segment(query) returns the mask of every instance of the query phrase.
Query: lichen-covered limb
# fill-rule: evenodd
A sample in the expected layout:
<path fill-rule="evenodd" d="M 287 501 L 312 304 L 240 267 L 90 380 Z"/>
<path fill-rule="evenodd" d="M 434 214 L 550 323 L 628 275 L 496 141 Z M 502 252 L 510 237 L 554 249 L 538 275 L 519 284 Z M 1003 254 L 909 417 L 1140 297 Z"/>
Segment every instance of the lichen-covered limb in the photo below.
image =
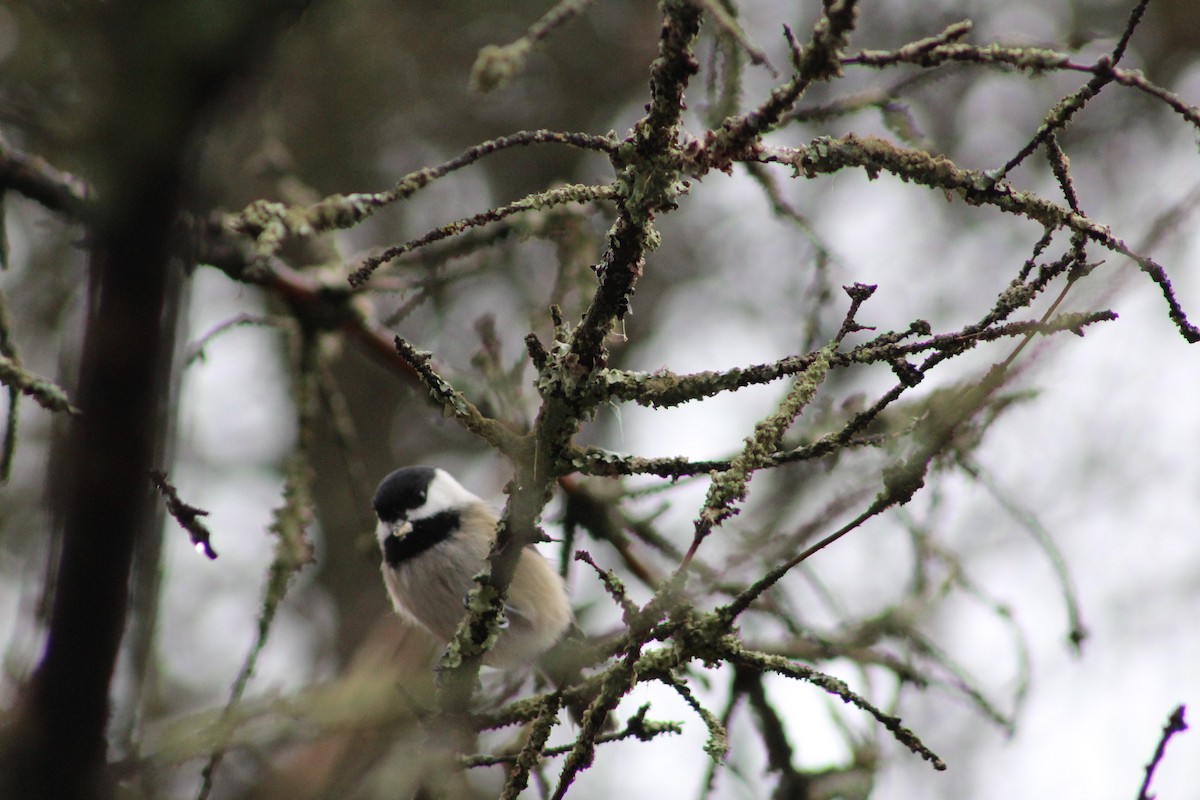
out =
<path fill-rule="evenodd" d="M 771 672 L 810 683 L 871 715 L 890 732 L 904 746 L 928 762 L 938 771 L 944 771 L 947 767 L 946 763 L 923 743 L 910 729 L 904 727 L 900 718 L 886 713 L 850 688 L 845 682 L 807 666 L 779 656 L 772 656 L 747 650 L 734 640 L 726 640 L 730 649 L 725 658 L 729 663 L 765 672 Z"/>
<path fill-rule="evenodd" d="M 904 339 L 917 331 L 928 333 L 928 328 L 919 325 L 907 331 L 885 333 L 844 352 L 830 353 L 829 368 L 843 368 L 854 364 L 877 363 L 890 364 L 921 353 L 957 354 L 983 343 L 1004 338 L 1071 332 L 1081 336 L 1086 326 L 1116 319 L 1116 314 L 1108 310 L 1095 312 L 1069 312 L 1041 320 L 1021 320 L 999 325 L 992 319 L 1000 314 L 994 313 L 983 323 L 909 342 Z M 611 391 L 611 399 L 632 401 L 658 408 L 671 406 L 805 371 L 823 351 L 817 351 L 799 356 L 791 356 L 772 363 L 720 372 L 704 372 L 681 376 L 666 372 L 647 373 L 605 372 L 606 387 Z M 691 460 L 685 456 L 648 458 L 589 447 L 572 447 L 562 459 L 570 468 L 587 474 L 609 476 L 647 474 L 670 478 L 729 471 L 734 459 Z M 822 457 L 842 447 L 877 446 L 892 436 L 860 436 L 861 424 L 852 424 L 842 431 L 825 435 L 807 444 L 791 450 L 776 451 L 764 456 L 762 466 L 767 467 Z M 1008 304 L 1000 303 L 1002 310 L 1008 310 Z"/>
<path fill-rule="evenodd" d="M 1185 101 L 1178 95 L 1148 80 L 1140 70 L 1115 68 L 1110 65 L 1098 65 L 1091 69 L 1106 72 L 1111 75 L 1113 82 L 1139 90 L 1162 101 L 1194 127 L 1200 128 L 1200 108 Z M 1081 69 L 1085 68 L 1084 65 L 1072 65 Z"/>
<path fill-rule="evenodd" d="M 950 25 L 939 35 L 908 44 L 895 50 L 865 50 L 842 60 L 842 64 L 881 68 L 907 64 L 929 68 L 952 62 L 1001 65 L 1035 73 L 1070 68 L 1072 63 L 1069 55 L 1045 48 L 1004 46 L 999 44 L 977 45 L 955 41 L 970 32 L 971 24 L 968 20 Z"/>
<path fill-rule="evenodd" d="M 1064 70 L 1093 74 L 1093 80 L 1078 93 L 1066 99 L 1055 111 L 1054 117 L 1063 120 L 1106 84 L 1112 82 L 1142 91 L 1162 101 L 1194 126 L 1200 127 L 1200 109 L 1145 78 L 1140 70 L 1120 68 L 1116 66 L 1124 55 L 1128 42 L 1139 22 L 1147 4 L 1141 1 L 1131 12 L 1126 28 L 1112 51 L 1091 64 L 1074 62 L 1069 54 L 1045 48 L 1005 46 L 997 44 L 975 45 L 957 41 L 971 31 L 969 20 L 952 24 L 939 35 L 908 44 L 891 51 L 866 50 L 842 60 L 842 65 L 856 65 L 881 69 L 902 64 L 931 68 L 950 62 L 1005 66 L 1036 75 L 1049 71 Z M 1058 126 L 1051 125 L 1048 132 Z"/>
<path fill-rule="evenodd" d="M 600 200 L 613 200 L 620 196 L 620 188 L 614 184 L 595 186 L 572 184 L 529 195 L 516 201 L 441 226 L 415 239 L 385 250 L 382 254 L 365 259 L 360 267 L 353 271 L 348 279 L 351 286 L 357 288 L 366 282 L 374 271 L 384 264 L 406 253 L 462 233 L 467 230 L 496 222 L 520 213 L 538 210 L 566 203 L 588 203 Z"/>
<path fill-rule="evenodd" d="M 944 761 L 923 744 L 913 732 L 902 725 L 898 717 L 887 714 L 852 689 L 842 680 L 783 656 L 766 654 L 748 649 L 731 631 L 731 622 L 720 609 L 705 614 L 692 609 L 680 609 L 657 631 L 661 639 L 669 636 L 672 646 L 651 650 L 641 654 L 634 663 L 633 675 L 636 682 L 647 680 L 663 680 L 672 686 L 678 683 L 671 678 L 690 662 L 699 661 L 711 667 L 723 663 L 760 672 L 771 672 L 810 683 L 871 715 L 893 734 L 903 745 L 929 762 L 938 770 L 947 769 Z M 689 702 L 705 719 L 710 731 L 710 755 L 717 755 L 723 743 L 720 724 L 714 728 L 711 722 L 715 720 L 696 704 Z"/>
<path fill-rule="evenodd" d="M 1078 93 L 1067 98 L 1054 109 L 1049 125 L 1042 126 L 1047 134 L 1058 129 L 1063 122 L 1106 84 L 1112 82 L 1138 90 L 1160 100 L 1194 127 L 1200 128 L 1200 108 L 1188 103 L 1178 95 L 1148 80 L 1140 70 L 1116 67 L 1114 57 L 1105 57 L 1092 64 L 1074 62 L 1068 54 L 1042 48 L 956 43 L 937 43 L 936 37 L 891 51 L 865 51 L 843 60 L 843 64 L 883 68 L 905 63 L 930 68 L 951 62 L 1010 67 L 1034 74 L 1057 70 L 1090 73 L 1094 78 Z M 1034 140 L 1034 144 L 1044 138 L 1044 134 Z"/>
<path fill-rule="evenodd" d="M 786 432 L 804 409 L 812 400 L 828 374 L 831 357 L 836 350 L 836 343 L 818 351 L 817 356 L 805 371 L 796 377 L 795 382 L 774 412 L 757 423 L 752 434 L 746 438 L 743 449 L 732 461 L 728 470 L 714 474 L 703 506 L 694 524 L 695 530 L 692 544 L 684 559 L 684 564 L 690 562 L 699 544 L 717 525 L 737 513 L 735 505 L 746 498 L 751 477 L 754 472 L 770 464 Z"/>
<path fill-rule="evenodd" d="M 240 703 L 266 643 L 279 608 L 287 593 L 291 578 L 306 566 L 316 562 L 316 552 L 309 533 L 314 517 L 313 483 L 315 479 L 312 456 L 320 407 L 318 358 L 319 334 L 309 331 L 298 340 L 293 393 L 297 420 L 297 444 L 284 465 L 283 504 L 274 510 L 270 529 L 275 537 L 274 556 L 269 567 L 258 618 L 256 637 L 246 654 L 230 691 L 224 714 L 233 714 Z M 217 771 L 227 752 L 227 742 L 217 742 L 201 772 L 202 782 L 198 797 L 204 800 L 211 792 Z"/>
<path fill-rule="evenodd" d="M 622 167 L 617 178 L 622 187 L 622 198 L 618 205 L 618 216 L 609 233 L 609 244 L 596 270 L 599 283 L 581 322 L 572 335 L 569 348 L 572 360 L 586 372 L 603 365 L 607 357 L 603 343 L 615 323 L 627 313 L 631 295 L 642 272 L 646 252 L 655 247 L 659 238 L 652 225 L 656 213 L 675 207 L 675 199 L 686 188 L 681 179 L 681 160 L 678 153 L 678 135 L 686 85 L 700 67 L 692 54 L 701 18 L 699 9 L 684 0 L 665 0 L 662 4 L 664 18 L 658 56 L 652 64 L 650 80 L 651 100 L 646 115 L 636 124 L 630 137 L 619 146 L 614 157 Z"/>
<path fill-rule="evenodd" d="M 0 135 L 0 190 L 11 190 L 37 202 L 49 210 L 61 212 L 74 219 L 84 219 L 91 213 L 92 191 L 83 179 L 55 167 L 40 156 L 27 153 L 11 145 L 4 137 Z"/>
<path fill-rule="evenodd" d="M 1110 54 L 1097 60 L 1096 66 L 1101 68 L 1092 70 L 1092 77 L 1081 87 L 1069 96 L 1065 97 L 1051 109 L 1034 135 L 1004 166 L 1000 172 L 1000 176 L 1007 175 L 1044 143 L 1048 143 L 1057 132 L 1066 128 L 1073 116 L 1084 108 L 1088 102 L 1113 80 L 1112 69 L 1123 57 L 1130 39 L 1150 0 L 1140 0 L 1131 13 L 1127 27 Z M 1077 205 L 1072 203 L 1072 209 L 1078 211 Z"/>
<path fill-rule="evenodd" d="M 610 154 L 617 147 L 613 137 L 581 133 L 535 130 L 521 131 L 472 146 L 456 157 L 436 166 L 417 170 L 403 177 L 389 190 L 373 193 L 334 194 L 311 206 L 294 206 L 258 200 L 227 219 L 228 227 L 253 237 L 262 253 L 275 252 L 284 239 L 289 237 L 306 238 L 333 230 L 353 227 L 383 207 L 407 198 L 434 181 L 496 152 L 518 146 L 549 143 L 563 144 Z"/>
<path fill-rule="evenodd" d="M 685 456 L 641 457 L 589 446 L 574 449 L 567 455 L 567 460 L 575 470 L 588 475 L 613 477 L 642 474 L 674 479 L 683 477 L 709 474 L 715 471 L 724 471 L 731 468 L 732 459 L 691 460 Z M 842 448 L 851 447 L 878 446 L 894 438 L 896 434 L 845 437 L 837 434 L 828 434 L 804 446 L 771 454 L 764 468 L 822 457 Z"/>
<path fill-rule="evenodd" d="M 1164 268 L 1149 258 L 1134 252 L 1105 225 L 1032 193 L 1020 191 L 982 171 L 960 168 L 947 157 L 904 147 L 877 137 L 848 134 L 840 138 L 820 137 L 807 145 L 791 148 L 763 148 L 759 160 L 789 165 L 798 173 L 810 178 L 820 174 L 832 174 L 848 167 L 862 167 L 872 179 L 885 172 L 895 175 L 903 180 L 942 190 L 959 197 L 971 205 L 991 205 L 1003 211 L 1032 219 L 1049 229 L 1066 228 L 1134 261 L 1160 288 L 1168 305 L 1170 317 L 1188 342 L 1200 342 L 1200 329 L 1190 322 L 1177 299 Z"/>
<path fill-rule="evenodd" d="M 31 397 L 41 406 L 51 411 L 76 415 L 80 413 L 70 402 L 65 390 L 47 379 L 23 368 L 12 337 L 5 297 L 0 293 L 0 384 L 7 386 L 8 407 L 3 430 L 0 434 L 0 483 L 7 482 L 11 475 L 16 453 L 20 413 L 19 395 L 24 394 Z M 0 270 L 7 266 L 7 241 L 4 231 L 3 183 L 0 183 Z M 0 136 L 0 162 L 7 157 L 3 150 L 6 145 Z M 0 163 L 0 170 L 4 170 L 4 164 Z"/>
<path fill-rule="evenodd" d="M 466 429 L 479 436 L 502 452 L 512 454 L 516 448 L 518 435 L 504 427 L 501 423 L 486 416 L 460 392 L 452 386 L 434 370 L 431 364 L 431 354 L 417 349 L 403 338 L 396 336 L 394 342 L 397 353 L 414 371 L 429 391 L 434 403 L 442 408 L 444 413 L 457 419 Z"/>
<path fill-rule="evenodd" d="M 731 623 L 758 598 L 782 579 L 790 570 L 860 526 L 869 519 L 896 505 L 905 505 L 923 487 L 932 460 L 949 449 L 964 426 L 988 406 L 994 394 L 1004 383 L 1008 368 L 1002 364 L 992 367 L 978 382 L 946 390 L 946 395 L 939 399 L 936 412 L 923 415 L 911 435 L 911 445 L 907 454 L 883 468 L 881 475 L 882 488 L 867 509 L 837 530 L 773 568 L 717 612 Z M 855 424 L 853 420 L 844 430 L 851 430 Z M 898 396 L 898 391 L 885 396 Z"/>
<path fill-rule="evenodd" d="M 506 45 L 487 45 L 480 49 L 471 72 L 470 85 L 475 92 L 486 93 L 506 86 L 524 70 L 528 56 L 535 46 L 546 39 L 554 30 L 572 20 L 587 10 L 594 0 L 559 0 L 559 2 L 529 27 L 524 35 Z"/>
<path fill-rule="evenodd" d="M 81 411 L 71 404 L 65 390 L 49 380 L 26 370 L 14 360 L 4 355 L 0 355 L 0 384 L 16 388 L 22 393 L 32 398 L 41 406 L 51 411 L 68 413 L 74 415 Z"/>
<path fill-rule="evenodd" d="M 748 113 L 727 119 L 713 135 L 705 157 L 715 168 L 724 169 L 747 148 L 756 144 L 762 135 L 776 128 L 787 113 L 813 82 L 830 79 L 841 74 L 841 57 L 857 18 L 856 0 L 826 0 L 821 17 L 814 26 L 809 42 L 802 48 L 795 42 L 789 29 L 784 29 L 792 50 L 793 75 L 790 80 L 777 87 L 760 107 Z"/>
<path fill-rule="evenodd" d="M 651 373 L 614 370 L 605 370 L 602 379 L 608 398 L 612 400 L 634 402 L 640 405 L 656 408 L 667 408 L 749 386 L 767 383 L 803 372 L 818 358 L 821 350 L 805 354 L 786 357 L 774 362 L 719 372 L 709 371 L 679 375 L 664 369 Z"/>
<path fill-rule="evenodd" d="M 682 734 L 682 727 L 678 722 L 647 720 L 646 715 L 651 705 L 647 703 L 640 707 L 621 730 L 599 735 L 596 739 L 597 744 L 619 741 L 634 738 L 644 742 L 664 734 Z M 540 713 L 521 713 L 522 707 L 544 709 L 544 697 L 538 696 L 510 704 L 492 716 L 496 718 L 512 719 L 541 720 Z M 479 754 L 461 757 L 458 762 L 466 768 L 489 766 L 515 762 L 522 755 L 502 752 L 494 754 Z M 542 748 L 540 755 L 544 758 L 568 754 L 574 748 L 573 744 Z M 502 726 L 497 721 L 484 724 L 483 729 Z M 511 710 L 519 713 L 510 715 Z"/>
<path fill-rule="evenodd" d="M 591 766 L 594 760 L 597 740 L 603 731 L 603 722 L 624 695 L 638 683 L 639 674 L 636 668 L 640 646 L 611 665 L 604 672 L 599 693 L 593 701 L 582 721 L 581 728 L 574 744 L 565 759 L 556 789 L 552 800 L 562 800 L 578 773 Z"/>

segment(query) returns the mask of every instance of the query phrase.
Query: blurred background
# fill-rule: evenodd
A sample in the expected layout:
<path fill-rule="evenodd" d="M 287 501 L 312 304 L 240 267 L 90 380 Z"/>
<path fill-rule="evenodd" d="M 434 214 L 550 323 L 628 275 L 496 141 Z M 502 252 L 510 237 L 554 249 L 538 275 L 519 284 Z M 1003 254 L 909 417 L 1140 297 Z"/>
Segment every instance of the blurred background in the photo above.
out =
<path fill-rule="evenodd" d="M 1134 797 L 1162 726 L 1177 704 L 1200 702 L 1200 359 L 1168 319 L 1160 291 L 1128 261 L 1093 249 L 1099 267 L 1066 298 L 1067 310 L 1115 309 L 1120 320 L 1030 346 L 995 418 L 908 506 L 872 521 L 811 561 L 780 588 L 801 629 L 832 639 L 876 621 L 878 650 L 920 663 L 930 688 L 899 687 L 893 673 L 841 657 L 818 664 L 905 721 L 951 768 L 936 774 L 862 715 L 810 686 L 765 680 L 801 771 L 877 765 L 871 798 Z M 516 40 L 548 3 L 345 1 L 313 4 L 206 124 L 196 141 L 190 207 L 236 211 L 257 198 L 308 204 L 330 194 L 386 190 L 407 172 L 448 160 L 470 145 L 525 128 L 624 134 L 643 112 L 661 18 L 655 4 L 604 0 L 547 39 L 511 86 L 482 96 L 467 85 L 479 47 Z M 979 320 L 1029 257 L 1040 227 L 885 176 L 870 182 L 860 170 L 804 181 L 778 169 L 772 183 L 800 220 L 776 214 L 763 183 L 738 169 L 697 181 L 677 212 L 658 220 L 664 243 L 649 258 L 612 365 L 682 373 L 763 363 L 822 345 L 836 332 L 847 303 L 838 287 L 859 281 L 880 287 L 857 318 L 884 331 L 926 318 L 939 333 Z M 200 557 L 172 520 L 164 523 L 162 557 L 134 578 L 159 587 L 148 661 L 125 653 L 114 687 L 113 741 L 142 796 L 194 797 L 206 741 L 178 742 L 179 719 L 201 731 L 223 703 L 252 643 L 273 543 L 268 531 L 296 434 L 286 308 L 260 290 L 201 264 L 188 276 L 179 315 L 178 398 L 167 464 L 184 500 L 206 510 L 219 560 Z M 362 670 L 406 681 L 415 696 L 428 681 L 419 640 L 398 627 L 379 579 L 369 500 L 377 479 L 400 464 L 435 463 L 500 507 L 508 465 L 427 404 L 425 391 L 349 341 L 323 341 L 326 398 L 316 449 L 316 562 L 294 578 L 246 694 L 266 706 Z M 609 219 L 604 209 L 546 212 L 488 249 L 404 260 L 376 274 L 368 299 L 379 320 L 434 356 L 443 373 L 482 407 L 509 420 L 529 419 L 537 406 L 522 340 L 530 330 L 549 342 L 551 302 L 574 321 L 589 301 Z M 905 136 L 967 168 L 995 169 L 1020 149 L 1057 101 L 1087 81 L 1079 72 L 1030 77 L 974 65 L 932 71 L 855 69 L 804 96 L 800 119 L 768 138 L 773 145 L 800 145 L 819 135 Z M 1084 212 L 1167 267 L 1184 309 L 1200 317 L 1199 131 L 1146 94 L 1110 85 L 1061 136 Z M 39 655 L 55 547 L 58 420 L 30 404 L 23 412 L 14 476 L 0 491 L 0 704 L 11 705 Z M 90 62 L 64 30 L 67 3 L 0 3 L 0 130 L 13 144 L 87 177 L 90 169 L 80 75 Z M 0 280 L 15 341 L 25 365 L 71 389 L 88 295 L 78 227 L 11 193 L 4 205 L 9 260 Z M 365 254 L 555 184 L 612 180 L 606 158 L 566 147 L 534 145 L 491 156 L 295 257 L 295 265 L 337 274 Z M 1111 49 L 1129 14 L 1128 2 L 885 2 L 865 4 L 850 49 L 889 49 L 971 18 L 971 41 L 1055 47 L 1088 64 Z M 782 531 L 833 531 L 874 497 L 885 456 L 870 450 L 759 474 L 744 512 L 705 544 L 704 563 L 731 580 L 748 580 Z M 214 797 L 395 796 L 396 734 L 339 742 L 303 718 L 255 734 L 221 764 Z M 617 403 L 584 428 L 580 441 L 642 456 L 728 457 L 786 389 L 774 383 L 665 411 Z M 603 747 L 572 797 L 699 797 L 706 783 L 705 727 L 674 693 L 639 687 L 620 707 L 626 715 L 650 701 L 652 718 L 683 720 L 682 735 Z M 1189 0 L 1154 1 L 1124 63 L 1192 103 L 1200 97 L 1200 7 Z M 626 513 L 685 549 L 706 483 L 630 480 Z M 778 787 L 750 710 L 731 715 L 731 753 L 710 787 L 712 797 L 766 797 Z M 811 440 L 895 383 L 885 368 L 840 371 L 793 435 Z M 740 23 L 778 69 L 789 64 L 781 24 L 805 38 L 817 5 L 759 1 L 741 10 Z M 698 136 L 725 102 L 710 81 L 723 53 L 706 27 L 685 125 Z M 1200 781 L 1200 737 L 1175 738 L 1154 784 L 1160 797 L 1186 797 Z M 939 389 L 973 379 L 1012 349 L 1001 341 L 954 360 L 912 395 L 910 411 Z M 616 628 L 621 616 L 577 563 L 570 573 L 581 625 L 596 635 Z M 1013 185 L 1061 201 L 1054 175 L 1039 154 L 1012 173 Z M 756 106 L 781 79 L 746 64 L 739 111 Z M 839 115 L 819 112 L 836 102 L 900 85 L 898 101 Z M 695 689 L 718 713 L 728 698 L 728 674 L 698 671 Z M 770 619 L 746 618 L 744 634 L 765 646 L 793 636 Z M 913 576 L 931 552 L 939 591 L 913 592 Z M 628 568 L 612 546 L 580 539 L 604 567 Z M 635 541 L 638 557 L 661 575 L 673 566 L 664 553 Z M 561 538 L 564 506 L 555 502 L 543 522 Z M 474 776 L 484 794 L 501 780 L 495 769 Z M 1074 606 L 1088 637 L 1073 647 Z M 634 599 L 651 593 L 625 572 Z M 352 768 L 344 754 L 373 752 Z"/>

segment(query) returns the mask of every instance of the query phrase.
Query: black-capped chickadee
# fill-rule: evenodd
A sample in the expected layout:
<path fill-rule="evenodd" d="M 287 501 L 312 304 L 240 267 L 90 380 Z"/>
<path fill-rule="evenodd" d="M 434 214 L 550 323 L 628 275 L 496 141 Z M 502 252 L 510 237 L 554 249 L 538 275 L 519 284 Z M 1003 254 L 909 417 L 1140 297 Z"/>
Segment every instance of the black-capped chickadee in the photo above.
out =
<path fill-rule="evenodd" d="M 372 500 L 378 519 L 377 533 L 383 557 L 383 579 L 397 612 L 425 628 L 444 645 L 451 639 L 465 614 L 464 599 L 473 585 L 472 578 L 483 568 L 496 532 L 497 514 L 444 470 L 426 466 L 411 466 L 395 470 L 381 481 Z M 506 596 L 507 625 L 483 660 L 486 665 L 505 669 L 533 663 L 574 629 L 572 613 L 561 577 L 533 546 L 523 549 Z"/>

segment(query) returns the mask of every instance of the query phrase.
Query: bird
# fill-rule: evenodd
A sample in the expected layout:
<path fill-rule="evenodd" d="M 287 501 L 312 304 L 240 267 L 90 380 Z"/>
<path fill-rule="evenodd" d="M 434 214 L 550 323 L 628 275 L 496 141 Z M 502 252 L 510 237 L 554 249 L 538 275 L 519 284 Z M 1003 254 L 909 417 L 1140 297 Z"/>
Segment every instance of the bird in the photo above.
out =
<path fill-rule="evenodd" d="M 397 614 L 423 627 L 443 645 L 450 641 L 465 614 L 464 601 L 473 584 L 473 578 L 484 566 L 496 534 L 497 512 L 441 468 L 419 465 L 397 468 L 381 480 L 372 502 L 378 521 L 376 532 L 382 555 L 382 572 L 385 585 Z M 533 545 L 523 548 L 506 594 L 505 610 L 507 621 L 493 647 L 484 655 L 483 664 L 506 670 L 533 663 L 577 632 L 564 580 Z"/>

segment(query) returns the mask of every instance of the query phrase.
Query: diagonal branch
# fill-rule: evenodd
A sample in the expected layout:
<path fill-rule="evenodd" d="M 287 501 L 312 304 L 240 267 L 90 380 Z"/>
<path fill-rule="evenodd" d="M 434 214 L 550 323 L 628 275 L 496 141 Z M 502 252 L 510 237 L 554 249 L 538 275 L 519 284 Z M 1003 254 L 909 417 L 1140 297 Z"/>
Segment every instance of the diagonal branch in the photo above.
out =
<path fill-rule="evenodd" d="M 790 30 L 785 26 L 784 31 L 792 51 L 793 73 L 792 78 L 772 91 L 768 99 L 759 108 L 745 114 L 727 119 L 715 133 L 705 158 L 718 168 L 722 168 L 760 140 L 761 136 L 776 128 L 812 83 L 840 76 L 842 55 L 857 18 L 856 0 L 825 0 L 822 15 L 813 28 L 809 43 L 802 48 L 796 43 Z"/>
<path fill-rule="evenodd" d="M 1050 228 L 1066 228 L 1134 261 L 1160 288 L 1168 305 L 1169 316 L 1189 343 L 1200 343 L 1200 328 L 1191 323 L 1175 295 L 1166 270 L 1150 258 L 1134 252 L 1108 228 L 1087 217 L 1029 192 L 1021 192 L 981 171 L 960 168 L 944 156 L 902 147 L 881 138 L 848 134 L 840 138 L 820 137 L 808 145 L 795 148 L 763 148 L 762 161 L 786 164 L 810 178 L 818 174 L 831 174 L 847 167 L 863 167 L 872 178 L 883 172 L 889 172 L 904 180 L 954 193 L 970 205 L 991 205 L 1005 212 L 1023 216 Z"/>

